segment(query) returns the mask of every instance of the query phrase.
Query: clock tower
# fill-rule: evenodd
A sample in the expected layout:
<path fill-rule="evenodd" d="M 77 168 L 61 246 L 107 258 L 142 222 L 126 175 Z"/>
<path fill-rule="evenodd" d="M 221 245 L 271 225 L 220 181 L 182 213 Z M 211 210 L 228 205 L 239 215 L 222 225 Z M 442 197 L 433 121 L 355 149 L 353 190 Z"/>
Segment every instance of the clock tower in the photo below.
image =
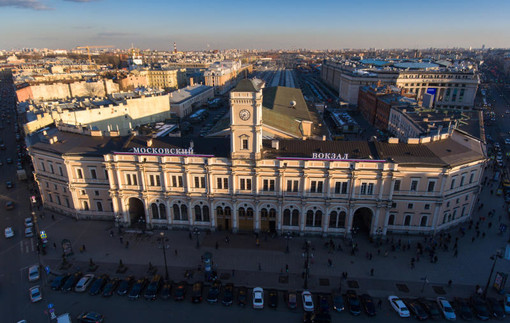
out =
<path fill-rule="evenodd" d="M 232 159 L 261 159 L 262 137 L 262 93 L 263 81 L 256 79 L 243 79 L 238 84 L 230 93 L 231 139 L 231 155 Z"/>

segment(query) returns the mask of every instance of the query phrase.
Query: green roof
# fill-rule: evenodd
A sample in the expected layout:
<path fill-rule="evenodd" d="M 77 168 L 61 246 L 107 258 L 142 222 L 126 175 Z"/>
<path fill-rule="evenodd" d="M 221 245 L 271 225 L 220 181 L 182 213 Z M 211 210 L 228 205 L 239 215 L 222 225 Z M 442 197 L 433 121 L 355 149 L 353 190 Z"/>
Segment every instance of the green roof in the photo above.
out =
<path fill-rule="evenodd" d="M 260 85 L 261 85 L 259 81 L 255 79 L 242 79 L 232 91 L 233 92 L 258 92 L 260 89 Z"/>

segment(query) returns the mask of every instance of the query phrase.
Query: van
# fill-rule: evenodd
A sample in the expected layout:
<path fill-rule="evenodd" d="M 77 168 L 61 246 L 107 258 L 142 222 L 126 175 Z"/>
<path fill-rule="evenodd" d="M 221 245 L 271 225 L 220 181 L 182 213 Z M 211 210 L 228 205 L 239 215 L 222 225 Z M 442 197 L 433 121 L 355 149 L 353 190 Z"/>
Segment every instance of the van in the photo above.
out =
<path fill-rule="evenodd" d="M 72 323 L 70 314 L 68 312 L 57 317 L 57 323 Z"/>

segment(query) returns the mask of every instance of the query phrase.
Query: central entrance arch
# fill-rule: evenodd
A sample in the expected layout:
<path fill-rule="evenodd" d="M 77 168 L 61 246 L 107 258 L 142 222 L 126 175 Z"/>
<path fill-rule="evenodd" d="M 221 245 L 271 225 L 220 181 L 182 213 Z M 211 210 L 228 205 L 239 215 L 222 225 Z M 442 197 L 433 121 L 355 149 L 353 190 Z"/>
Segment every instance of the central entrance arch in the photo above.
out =
<path fill-rule="evenodd" d="M 145 208 L 143 203 L 140 199 L 132 197 L 133 198 L 129 198 L 128 202 L 128 206 L 130 222 L 131 225 L 145 225 Z"/>
<path fill-rule="evenodd" d="M 370 235 L 371 231 L 373 217 L 373 213 L 371 209 L 366 207 L 362 207 L 358 209 L 354 212 L 353 218 L 353 222 L 351 230 L 354 232 L 362 233 L 361 232 L 368 234 L 366 235 Z"/>

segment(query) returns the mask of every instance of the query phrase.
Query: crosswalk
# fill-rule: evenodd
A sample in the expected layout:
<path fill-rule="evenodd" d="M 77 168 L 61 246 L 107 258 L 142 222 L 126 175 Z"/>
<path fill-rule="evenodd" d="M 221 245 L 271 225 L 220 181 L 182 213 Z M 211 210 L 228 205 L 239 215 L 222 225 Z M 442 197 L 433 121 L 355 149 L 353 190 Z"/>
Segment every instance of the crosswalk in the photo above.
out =
<path fill-rule="evenodd" d="M 29 238 L 31 239 L 25 239 L 20 242 L 20 250 L 22 254 L 26 254 L 34 252 L 36 252 L 36 243 L 34 238 Z"/>

